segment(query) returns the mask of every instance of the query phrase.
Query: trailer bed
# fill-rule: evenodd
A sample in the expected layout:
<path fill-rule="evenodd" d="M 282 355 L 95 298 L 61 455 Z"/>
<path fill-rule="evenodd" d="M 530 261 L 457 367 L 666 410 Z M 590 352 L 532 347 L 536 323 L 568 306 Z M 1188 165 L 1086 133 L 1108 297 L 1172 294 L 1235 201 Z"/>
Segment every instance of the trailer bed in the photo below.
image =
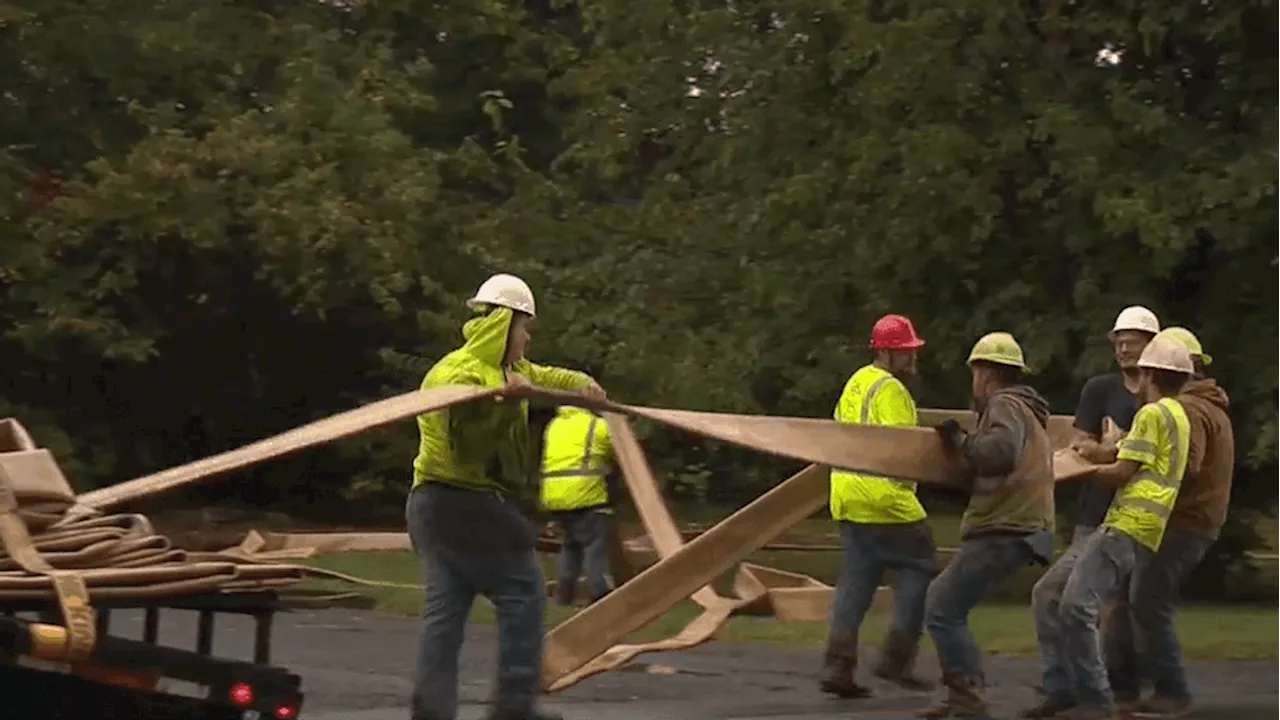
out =
<path fill-rule="evenodd" d="M 6 604 L 0 617 L 0 685 L 10 689 L 5 705 L 18 711 L 12 717 L 106 720 L 189 718 L 214 720 L 298 720 L 302 704 L 301 679 L 295 674 L 269 665 L 271 621 L 279 603 L 275 593 L 249 593 L 220 593 L 144 603 L 95 604 L 98 616 L 98 641 L 90 657 L 83 663 L 52 662 L 38 658 L 32 638 L 33 627 L 42 620 L 57 625 L 56 612 L 46 603 Z M 219 657 L 211 654 L 217 615 L 224 613 L 253 615 L 256 625 L 253 662 Z M 165 609 L 189 610 L 199 613 L 195 651 L 158 644 L 159 613 Z M 111 610 L 129 608 L 145 611 L 143 638 L 131 639 L 110 635 Z"/>

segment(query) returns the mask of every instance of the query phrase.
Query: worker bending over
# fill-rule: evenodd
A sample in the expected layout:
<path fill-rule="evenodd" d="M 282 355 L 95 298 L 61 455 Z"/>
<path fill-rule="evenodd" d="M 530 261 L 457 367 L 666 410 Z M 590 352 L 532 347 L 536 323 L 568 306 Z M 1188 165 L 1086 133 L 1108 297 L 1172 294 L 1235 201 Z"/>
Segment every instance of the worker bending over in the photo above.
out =
<path fill-rule="evenodd" d="M 1188 416 L 1190 435 L 1186 471 L 1162 541 L 1147 566 L 1137 573 L 1129 590 L 1127 611 L 1113 614 L 1105 631 L 1111 638 L 1105 643 L 1109 678 L 1118 706 L 1123 698 L 1135 701 L 1137 711 L 1149 717 L 1177 717 L 1189 711 L 1192 697 L 1173 620 L 1181 586 L 1199 564 L 1225 522 L 1231 490 L 1235 456 L 1234 431 L 1228 414 L 1229 402 L 1226 392 L 1204 373 L 1211 360 L 1194 334 L 1184 328 L 1170 327 L 1156 337 L 1170 337 L 1184 344 L 1191 356 L 1195 373 L 1176 396 Z M 1115 454 L 1100 450 L 1085 457 L 1096 463 L 1114 462 Z M 1144 678 L 1152 681 L 1155 695 L 1144 701 L 1139 701 Z"/>
<path fill-rule="evenodd" d="M 1084 478 L 1079 484 L 1072 540 L 1067 550 L 1033 586 L 1032 603 L 1036 633 L 1042 656 L 1043 676 L 1041 687 L 1044 695 L 1038 704 L 1022 712 L 1026 718 L 1049 718 L 1056 714 L 1063 699 L 1071 696 L 1072 679 L 1064 660 L 1063 638 L 1059 635 L 1059 604 L 1065 585 L 1088 538 L 1102 522 L 1112 501 L 1115 490 L 1092 478 Z M 1083 386 L 1075 412 L 1073 448 L 1087 457 L 1100 450 L 1115 452 L 1115 445 L 1103 437 L 1104 421 L 1110 419 L 1120 431 L 1128 431 L 1139 406 L 1138 395 L 1141 373 L 1137 363 L 1142 351 L 1159 330 L 1159 321 L 1153 312 L 1143 306 L 1130 306 L 1119 313 L 1109 334 L 1119 371 L 1091 377 Z"/>
<path fill-rule="evenodd" d="M 925 511 L 916 496 L 916 483 L 834 469 L 830 479 L 830 513 L 840 528 L 845 560 L 836 587 L 820 687 L 825 692 L 847 698 L 867 697 L 872 693 L 855 681 L 859 630 L 886 569 L 893 571 L 894 616 L 874 675 L 912 689 L 928 689 L 929 685 L 911 674 L 922 628 L 925 591 L 934 571 L 935 548 Z M 886 315 L 874 324 L 870 344 L 876 359 L 849 377 L 835 409 L 834 418 L 841 423 L 910 427 L 917 426 L 917 411 L 914 399 L 902 380 L 915 374 L 917 351 L 926 344 L 917 335 L 909 319 L 899 315 Z"/>
<path fill-rule="evenodd" d="M 561 605 L 573 605 L 579 576 L 585 571 L 587 590 L 590 602 L 596 602 L 613 588 L 608 566 L 608 541 L 612 531 L 612 512 L 607 481 L 613 467 L 613 449 L 607 424 L 603 418 L 588 410 L 572 406 L 561 406 L 545 429 L 540 494 L 541 504 L 563 531 L 563 543 L 557 559 L 558 569 L 556 600 Z"/>
<path fill-rule="evenodd" d="M 406 508 L 407 529 L 424 574 L 425 600 L 419 656 L 415 670 L 412 715 L 413 720 L 454 720 L 457 712 L 458 664 L 466 623 L 477 593 L 490 599 L 496 608 L 499 650 L 496 694 L 490 716 L 494 720 L 556 720 L 558 716 L 538 712 L 535 701 L 540 692 L 545 586 L 535 553 L 536 531 L 511 500 L 533 480 L 537 461 L 528 426 L 526 401 L 506 397 L 494 402 L 466 404 L 418 417 L 420 448 L 414 463 L 414 480 Z M 500 273 L 486 280 L 468 304 L 477 314 L 463 326 L 464 346 L 446 355 L 429 370 L 422 383 L 422 389 L 461 385 L 490 388 L 539 386 L 603 399 L 604 391 L 585 373 L 533 364 L 525 358 L 535 312 L 534 296 L 521 279 Z"/>
<path fill-rule="evenodd" d="M 1129 598 L 1131 584 L 1160 547 L 1168 520 L 1174 508 L 1187 463 L 1190 438 L 1189 420 L 1181 403 L 1175 399 L 1195 370 L 1189 353 L 1181 343 L 1167 336 L 1153 339 L 1142 352 L 1138 365 L 1142 370 L 1140 393 L 1146 403 L 1139 409 L 1129 433 L 1120 443 L 1116 462 L 1100 467 L 1093 475 L 1100 483 L 1118 489 L 1099 530 L 1088 538 L 1064 587 L 1055 635 L 1064 639 L 1066 665 L 1074 682 L 1070 693 L 1053 698 L 1063 710 L 1071 709 L 1070 718 L 1088 720 L 1117 717 L 1115 703 L 1104 664 L 1099 629 L 1101 610 L 1109 604 Z"/>
<path fill-rule="evenodd" d="M 947 694 L 940 704 L 921 713 L 922 718 L 987 717 L 981 652 L 967 627 L 968 614 L 996 585 L 1031 563 L 1047 564 L 1052 555 L 1054 519 L 1052 448 L 1047 430 L 1049 408 L 1046 400 L 1019 377 L 1027 370 L 1022 349 L 1011 334 L 996 331 L 977 340 L 969 356 L 974 409 L 979 413 L 975 430 L 967 434 L 953 419 L 937 428 L 947 447 L 961 458 L 971 498 L 961 520 L 961 543 L 958 552 L 927 589 L 926 625 L 937 652 Z"/>

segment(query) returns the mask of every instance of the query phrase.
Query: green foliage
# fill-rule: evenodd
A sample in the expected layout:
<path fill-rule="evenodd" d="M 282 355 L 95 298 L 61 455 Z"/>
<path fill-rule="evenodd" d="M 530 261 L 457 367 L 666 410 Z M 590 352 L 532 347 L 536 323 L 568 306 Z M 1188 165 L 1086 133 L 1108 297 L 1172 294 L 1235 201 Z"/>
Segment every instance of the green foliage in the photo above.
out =
<path fill-rule="evenodd" d="M 966 404 L 965 354 L 978 335 L 1000 328 L 1017 334 L 1056 413 L 1070 413 L 1082 380 L 1112 366 L 1105 330 L 1120 307 L 1139 302 L 1200 334 L 1231 397 L 1242 464 L 1233 498 L 1242 507 L 1272 507 L 1277 485 L 1276 151 L 1273 3 L 1140 2 L 1122 7 L 1037 2 L 788 0 L 778 3 L 527 2 L 258 5 L 227 1 L 187 5 L 11 0 L 0 5 L 0 121 L 0 296 L 2 403 L 61 456 L 76 484 L 88 488 L 212 453 L 416 384 L 428 365 L 457 343 L 463 297 L 493 270 L 526 276 L 541 300 L 533 354 L 541 361 L 587 367 L 622 401 L 727 411 L 828 416 L 845 377 L 868 357 L 863 347 L 870 324 L 885 311 L 908 313 L 928 340 L 916 394 L 924 407 Z M 202 490 L 206 496 L 347 510 L 351 502 L 397 510 L 415 444 L 409 427 L 339 444 Z M 673 493 L 721 502 L 744 501 L 793 471 L 794 465 L 645 426 L 641 436 Z M 1219 548 L 1235 559 L 1257 539 L 1232 531 Z M 61 196 L 50 204 L 31 190 L 59 180 Z"/>

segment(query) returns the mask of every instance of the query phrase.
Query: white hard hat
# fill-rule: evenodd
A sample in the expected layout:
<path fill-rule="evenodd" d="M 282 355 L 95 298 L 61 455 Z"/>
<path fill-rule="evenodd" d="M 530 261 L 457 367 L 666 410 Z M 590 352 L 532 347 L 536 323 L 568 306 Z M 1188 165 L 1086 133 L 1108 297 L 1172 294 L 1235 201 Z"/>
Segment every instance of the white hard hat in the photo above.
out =
<path fill-rule="evenodd" d="M 466 302 L 467 306 L 473 308 L 480 304 L 488 304 L 500 306 L 525 313 L 532 317 L 536 316 L 534 296 L 530 288 L 522 279 L 510 274 L 495 274 L 486 280 L 478 289 L 473 297 Z"/>
<path fill-rule="evenodd" d="M 1141 368 L 1165 370 L 1190 375 L 1194 373 L 1194 366 L 1191 355 L 1185 345 L 1172 337 L 1160 336 L 1153 339 L 1143 350 L 1137 364 Z"/>
<path fill-rule="evenodd" d="M 1154 335 L 1160 331 L 1159 322 L 1156 315 L 1150 310 L 1142 306 L 1131 306 L 1122 310 L 1118 315 L 1111 331 L 1112 336 L 1118 331 L 1132 330 L 1150 333 Z"/>

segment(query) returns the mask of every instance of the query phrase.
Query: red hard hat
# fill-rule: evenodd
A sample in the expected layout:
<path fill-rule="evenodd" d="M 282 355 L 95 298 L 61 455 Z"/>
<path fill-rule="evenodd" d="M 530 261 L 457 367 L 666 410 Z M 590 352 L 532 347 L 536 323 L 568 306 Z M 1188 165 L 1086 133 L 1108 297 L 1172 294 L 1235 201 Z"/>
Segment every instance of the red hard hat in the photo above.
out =
<path fill-rule="evenodd" d="M 917 349 L 924 346 L 925 342 L 918 337 L 910 320 L 902 315 L 891 314 L 882 317 L 874 324 L 871 336 L 871 347 L 875 349 L 896 350 L 904 350 Z"/>

